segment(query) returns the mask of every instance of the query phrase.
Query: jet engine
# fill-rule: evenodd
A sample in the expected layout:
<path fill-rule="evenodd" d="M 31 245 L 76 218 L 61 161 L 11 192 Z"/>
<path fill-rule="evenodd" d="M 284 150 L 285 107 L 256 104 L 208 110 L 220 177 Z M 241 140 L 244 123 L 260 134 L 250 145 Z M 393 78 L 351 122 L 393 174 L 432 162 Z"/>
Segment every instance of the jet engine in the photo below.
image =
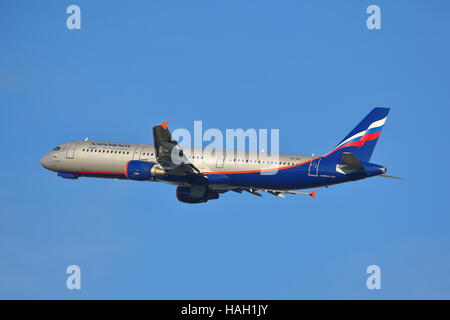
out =
<path fill-rule="evenodd" d="M 178 186 L 176 190 L 176 195 L 178 200 L 182 202 L 191 204 L 198 203 L 202 203 L 219 198 L 219 194 L 215 192 L 209 191 L 207 185 L 193 185 L 189 186 Z"/>
<path fill-rule="evenodd" d="M 141 181 L 149 180 L 153 180 L 165 177 L 166 173 L 164 169 L 157 164 L 150 162 L 143 161 L 137 160 L 132 160 L 127 162 L 125 171 L 126 175 L 129 179 Z"/>

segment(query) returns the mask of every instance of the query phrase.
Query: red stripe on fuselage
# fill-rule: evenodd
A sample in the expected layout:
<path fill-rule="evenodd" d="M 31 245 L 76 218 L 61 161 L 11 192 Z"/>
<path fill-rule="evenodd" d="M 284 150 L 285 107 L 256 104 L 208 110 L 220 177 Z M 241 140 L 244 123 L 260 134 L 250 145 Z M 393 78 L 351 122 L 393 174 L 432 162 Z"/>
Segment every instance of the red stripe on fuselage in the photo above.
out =
<path fill-rule="evenodd" d="M 124 173 L 127 179 L 128 177 L 129 179 L 128 175 L 128 166 L 130 161 L 127 161 L 126 164 L 125 169 L 125 173 Z"/>
<path fill-rule="evenodd" d="M 57 171 L 60 172 L 70 173 L 85 174 L 100 174 L 121 175 L 126 175 L 125 173 L 121 172 L 99 172 L 81 171 Z"/>
<path fill-rule="evenodd" d="M 201 172 L 204 174 L 232 174 L 251 173 L 256 173 L 273 171 L 277 171 L 291 168 L 302 165 L 306 163 L 310 162 L 313 160 L 318 158 L 314 158 L 314 159 L 308 160 L 304 162 L 294 165 L 281 167 L 277 168 L 262 169 L 243 171 L 238 171 L 218 172 Z"/>

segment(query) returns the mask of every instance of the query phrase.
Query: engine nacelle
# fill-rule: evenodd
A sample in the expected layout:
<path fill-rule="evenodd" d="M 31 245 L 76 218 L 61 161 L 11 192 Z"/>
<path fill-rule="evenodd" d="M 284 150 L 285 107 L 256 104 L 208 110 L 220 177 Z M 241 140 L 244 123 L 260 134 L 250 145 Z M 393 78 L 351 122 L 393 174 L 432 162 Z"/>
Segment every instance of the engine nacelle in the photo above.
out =
<path fill-rule="evenodd" d="M 143 161 L 137 160 L 132 160 L 127 162 L 125 171 L 126 175 L 129 179 L 141 181 L 149 180 L 153 180 L 166 175 L 165 170 L 157 164 L 150 162 Z"/>
<path fill-rule="evenodd" d="M 182 202 L 191 204 L 198 203 L 202 203 L 219 198 L 219 194 L 215 192 L 210 191 L 206 185 L 194 185 L 190 186 L 178 186 L 176 190 L 176 195 L 178 200 Z"/>

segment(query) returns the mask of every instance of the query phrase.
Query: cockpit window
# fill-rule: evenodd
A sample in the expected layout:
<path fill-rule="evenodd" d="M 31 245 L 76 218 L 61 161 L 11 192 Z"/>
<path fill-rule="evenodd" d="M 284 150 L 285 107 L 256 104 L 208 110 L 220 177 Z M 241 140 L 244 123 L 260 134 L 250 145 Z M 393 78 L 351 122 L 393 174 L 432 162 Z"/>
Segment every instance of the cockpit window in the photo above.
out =
<path fill-rule="evenodd" d="M 51 151 L 57 151 L 61 149 L 60 146 L 58 146 L 56 147 Z"/>

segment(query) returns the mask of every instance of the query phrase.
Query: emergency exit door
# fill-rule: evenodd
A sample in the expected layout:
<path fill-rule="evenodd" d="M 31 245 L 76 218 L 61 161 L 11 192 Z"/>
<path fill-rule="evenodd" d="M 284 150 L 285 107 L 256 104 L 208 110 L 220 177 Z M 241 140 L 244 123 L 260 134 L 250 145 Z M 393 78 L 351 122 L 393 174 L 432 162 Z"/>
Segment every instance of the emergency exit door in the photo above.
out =
<path fill-rule="evenodd" d="M 224 154 L 220 154 L 217 159 L 216 164 L 216 168 L 223 168 L 225 158 Z"/>

